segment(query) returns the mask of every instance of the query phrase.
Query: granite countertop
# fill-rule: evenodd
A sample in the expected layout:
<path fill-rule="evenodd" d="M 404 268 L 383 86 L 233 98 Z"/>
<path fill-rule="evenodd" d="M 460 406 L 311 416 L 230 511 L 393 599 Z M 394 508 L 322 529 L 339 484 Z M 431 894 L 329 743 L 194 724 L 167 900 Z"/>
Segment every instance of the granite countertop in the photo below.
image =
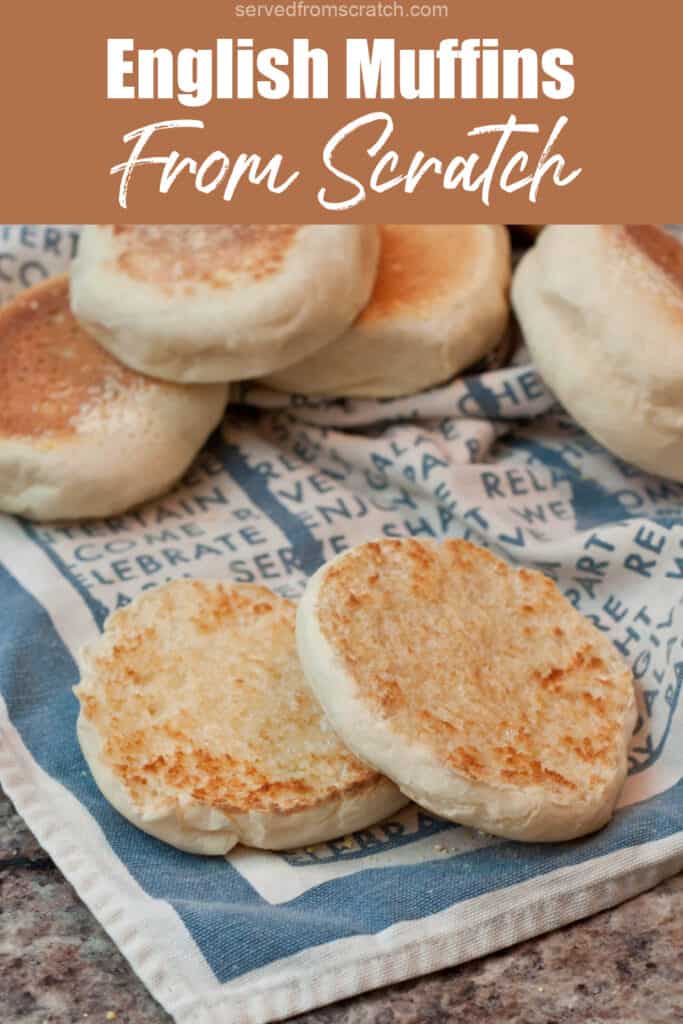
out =
<path fill-rule="evenodd" d="M 368 994 L 297 1017 L 297 1024 L 545 1024 L 672 1024 L 683 1021 L 683 874 L 628 902 L 579 923 L 459 967 Z M 0 1021 L 4 1024 L 67 1024 L 115 1021 L 119 1024 L 165 1024 L 171 1020 L 151 997 L 115 947 L 38 844 L 0 790 Z"/>

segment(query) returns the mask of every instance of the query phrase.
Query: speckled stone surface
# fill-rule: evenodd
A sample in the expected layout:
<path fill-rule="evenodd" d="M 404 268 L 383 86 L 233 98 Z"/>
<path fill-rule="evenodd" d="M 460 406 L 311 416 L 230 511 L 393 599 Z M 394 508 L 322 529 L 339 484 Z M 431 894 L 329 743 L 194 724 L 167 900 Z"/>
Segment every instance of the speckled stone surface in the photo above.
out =
<path fill-rule="evenodd" d="M 617 908 L 491 956 L 431 976 L 371 993 L 297 1017 L 296 1024 L 602 1024 L 676 1024 L 683 1021 L 683 876 L 679 876 Z M 115 1020 L 117 1024 L 165 1024 L 171 1020 L 158 1006 L 0 792 L 0 1024 L 93 1024 Z"/>

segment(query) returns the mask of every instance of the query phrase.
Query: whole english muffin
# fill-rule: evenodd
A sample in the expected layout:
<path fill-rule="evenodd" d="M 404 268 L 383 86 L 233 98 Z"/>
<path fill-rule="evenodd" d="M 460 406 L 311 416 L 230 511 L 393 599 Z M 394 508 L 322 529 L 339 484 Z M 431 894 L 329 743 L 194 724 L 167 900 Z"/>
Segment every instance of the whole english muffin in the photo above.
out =
<path fill-rule="evenodd" d="M 128 370 L 101 348 L 76 322 L 69 307 L 68 279 L 64 275 L 33 287 L 0 310 L 0 510 L 38 520 L 79 518 L 113 515 L 168 491 L 186 469 L 223 414 L 227 400 L 227 385 L 219 384 L 192 388 L 160 382 Z"/>
<path fill-rule="evenodd" d="M 313 353 L 346 329 L 366 303 L 375 280 L 379 243 L 375 225 L 157 225 L 123 226 L 101 225 L 83 228 L 78 255 L 72 266 L 72 303 L 76 316 L 110 352 L 131 368 L 165 379 L 184 382 L 234 381 L 276 371 Z"/>
<path fill-rule="evenodd" d="M 534 247 L 523 257 L 515 273 L 512 290 L 513 304 L 531 354 L 540 372 L 573 417 L 610 451 L 647 471 L 683 481 L 683 245 L 658 227 L 649 225 L 550 225 L 543 231 Z"/>
<path fill-rule="evenodd" d="M 80 653 L 81 680 L 75 691 L 81 705 L 78 727 L 79 741 L 99 788 L 116 809 L 139 828 L 183 850 L 202 854 L 223 854 L 238 842 L 267 849 L 282 849 L 330 839 L 377 822 L 408 802 L 394 786 L 353 756 L 330 729 L 301 672 L 295 645 L 295 607 L 263 586 L 180 579 L 141 594 L 130 606 L 111 615 L 100 639 Z"/>
<path fill-rule="evenodd" d="M 508 232 L 502 225 L 380 225 L 381 251 L 377 279 L 369 303 L 346 332 L 309 358 L 268 376 L 263 382 L 275 388 L 310 395 L 358 397 L 391 397 L 413 393 L 442 382 L 482 357 L 496 345 L 505 329 L 509 313 L 510 247 Z"/>
<path fill-rule="evenodd" d="M 637 715 L 632 675 L 609 641 L 572 607 L 550 580 L 535 571 L 514 569 L 485 550 L 464 541 L 385 540 L 359 545 L 321 568 L 310 580 L 298 611 L 297 642 L 304 674 L 340 737 L 357 755 L 393 780 L 406 795 L 442 817 L 512 839 L 543 841 L 570 839 L 595 830 L 608 822 L 627 770 L 627 748 Z"/>

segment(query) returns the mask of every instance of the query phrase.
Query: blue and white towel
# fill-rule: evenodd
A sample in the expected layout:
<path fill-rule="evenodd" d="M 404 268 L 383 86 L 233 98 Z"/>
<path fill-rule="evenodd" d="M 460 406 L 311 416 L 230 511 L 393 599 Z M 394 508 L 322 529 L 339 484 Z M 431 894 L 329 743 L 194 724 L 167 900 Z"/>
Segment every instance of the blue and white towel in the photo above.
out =
<path fill-rule="evenodd" d="M 470 959 L 622 901 L 683 867 L 683 485 L 646 475 L 608 454 L 558 407 L 531 365 L 520 364 L 473 375 L 408 399 L 317 403 L 243 386 L 221 432 L 212 439 L 181 486 L 165 498 L 116 519 L 65 526 L 39 526 L 0 515 L 0 780 L 30 827 L 158 1000 L 182 1024 L 261 1024 L 366 990 Z M 336 841 L 278 855 L 238 848 L 224 859 L 187 856 L 134 829 L 106 803 L 93 782 L 76 741 L 75 650 L 99 631 L 107 614 L 147 588 L 182 574 L 260 582 L 296 600 L 311 572 L 336 552 L 371 537 L 465 535 L 501 556 L 548 573 L 572 602 L 611 638 L 635 670 L 641 712 L 631 750 L 629 775 L 614 822 L 593 837 L 557 845 L 516 844 L 448 824 L 412 806 L 386 823 Z M 75 243 L 74 227 L 0 227 L 0 301 L 41 276 L 64 268 Z"/>

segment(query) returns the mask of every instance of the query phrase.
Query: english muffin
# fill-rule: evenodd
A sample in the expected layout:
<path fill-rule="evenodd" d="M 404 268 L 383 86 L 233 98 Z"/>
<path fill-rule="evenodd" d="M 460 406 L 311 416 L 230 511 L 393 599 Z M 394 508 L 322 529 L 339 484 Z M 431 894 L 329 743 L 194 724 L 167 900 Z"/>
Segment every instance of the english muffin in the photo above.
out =
<path fill-rule="evenodd" d="M 683 482 L 683 247 L 677 239 L 653 225 L 551 225 L 544 230 L 534 247 L 522 258 L 514 277 L 512 293 L 514 307 L 530 351 L 540 373 L 572 416 L 611 452 L 646 471 Z"/>
<path fill-rule="evenodd" d="M 69 307 L 68 280 L 64 275 L 34 287 L 0 309 L 0 510 L 38 520 L 67 519 L 114 515 L 168 490 L 181 476 L 224 413 L 228 388 L 223 384 L 190 387 L 159 382 L 126 369 L 96 343 L 75 320 Z"/>
<path fill-rule="evenodd" d="M 121 226 L 106 225 L 84 227 L 77 258 L 72 266 L 72 304 L 76 316 L 104 347 L 129 367 L 160 378 L 182 382 L 234 381 L 274 372 L 313 353 L 344 331 L 367 302 L 375 279 L 379 245 L 377 228 L 372 225 L 197 225 Z"/>
<path fill-rule="evenodd" d="M 637 717 L 632 675 L 608 639 L 574 609 L 551 580 L 533 570 L 515 570 L 485 550 L 463 541 L 381 540 L 347 551 L 319 570 L 309 582 L 298 611 L 297 642 L 304 673 L 341 740 L 363 760 L 393 780 L 405 794 L 439 816 L 515 840 L 548 841 L 570 839 L 598 829 L 609 820 L 626 773 L 628 743 Z"/>
<path fill-rule="evenodd" d="M 257 585 L 180 579 L 146 592 L 107 620 L 101 639 L 80 653 L 81 680 L 75 691 L 81 705 L 78 727 L 79 741 L 99 788 L 118 811 L 139 828 L 184 851 L 221 855 L 238 842 L 266 849 L 283 849 L 330 839 L 377 822 L 408 802 L 394 785 L 352 755 L 330 729 L 301 672 L 295 645 L 295 609 L 292 603 Z"/>
<path fill-rule="evenodd" d="M 507 323 L 510 270 L 510 244 L 507 230 L 501 225 L 381 225 L 381 258 L 376 283 L 369 303 L 347 332 L 310 357 L 267 377 L 264 382 L 273 388 L 310 395 L 353 397 L 393 397 L 413 393 L 445 381 L 489 352 L 501 338 Z"/>

